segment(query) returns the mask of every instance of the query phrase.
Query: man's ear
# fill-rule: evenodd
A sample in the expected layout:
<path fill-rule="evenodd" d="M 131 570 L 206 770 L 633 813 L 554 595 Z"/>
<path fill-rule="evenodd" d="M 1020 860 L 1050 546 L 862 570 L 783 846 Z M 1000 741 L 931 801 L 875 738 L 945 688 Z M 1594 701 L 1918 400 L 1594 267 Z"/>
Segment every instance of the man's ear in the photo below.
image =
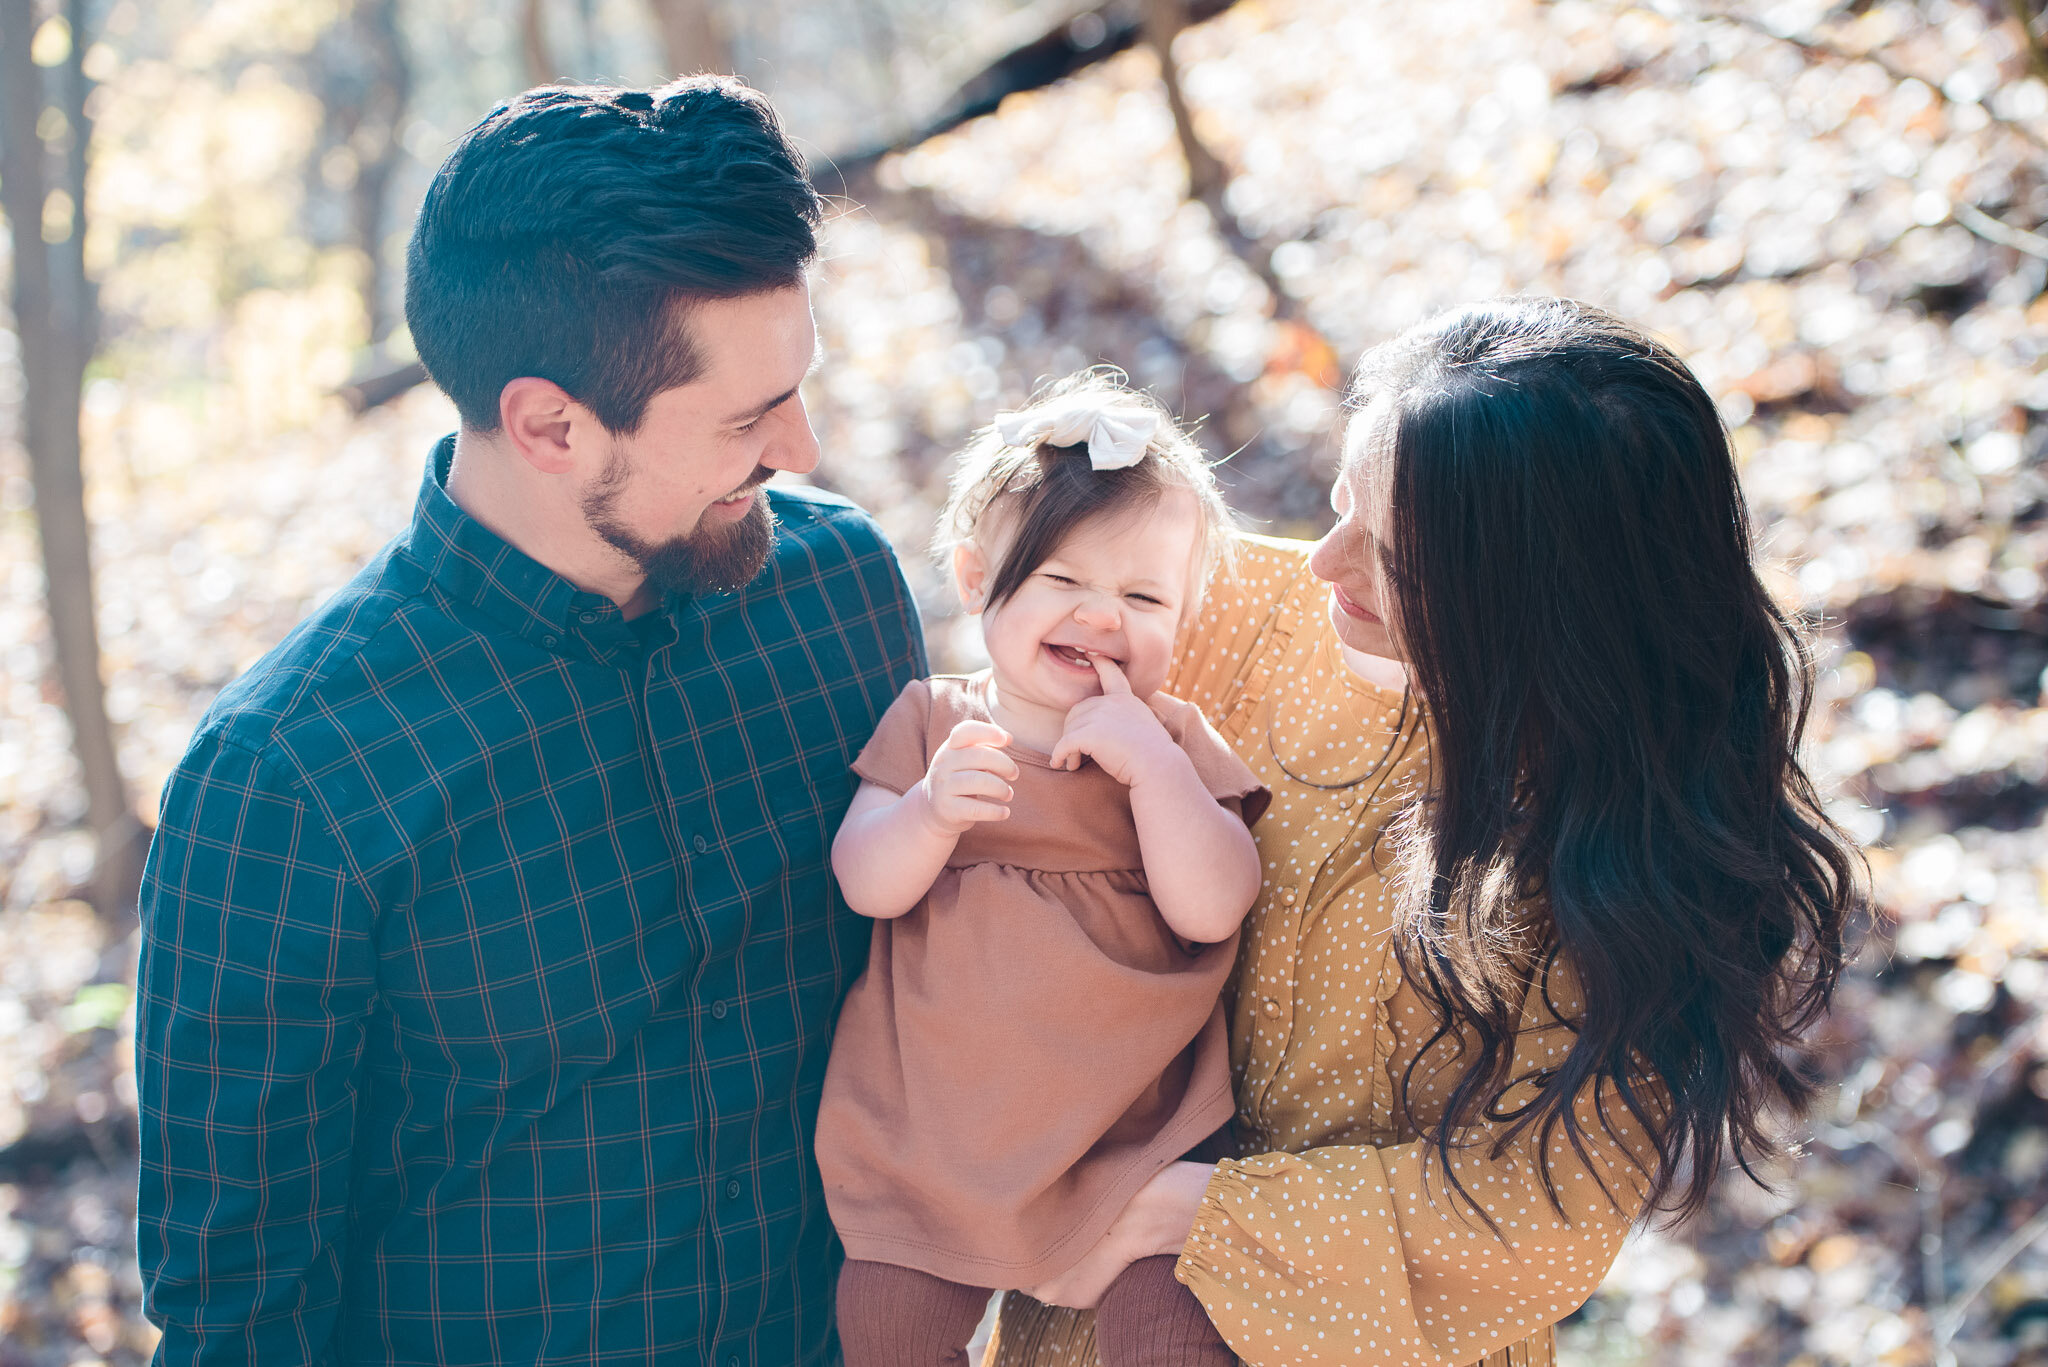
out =
<path fill-rule="evenodd" d="M 956 593 L 970 615 L 979 615 L 986 606 L 986 594 L 990 568 L 986 554 L 978 543 L 969 538 L 955 544 L 952 553 L 952 571 Z"/>
<path fill-rule="evenodd" d="M 550 381 L 536 377 L 519 377 L 507 383 L 500 393 L 499 414 L 505 441 L 536 471 L 554 476 L 572 472 L 578 466 L 578 427 L 588 425 L 588 415 L 564 389 Z"/>

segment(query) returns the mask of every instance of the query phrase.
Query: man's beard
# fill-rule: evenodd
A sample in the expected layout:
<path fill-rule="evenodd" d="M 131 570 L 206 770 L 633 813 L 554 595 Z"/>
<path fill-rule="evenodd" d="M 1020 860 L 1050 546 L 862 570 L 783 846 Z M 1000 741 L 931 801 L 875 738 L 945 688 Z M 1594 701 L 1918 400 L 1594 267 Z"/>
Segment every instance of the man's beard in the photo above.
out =
<path fill-rule="evenodd" d="M 660 541 L 646 541 L 628 530 L 617 517 L 617 509 L 627 490 L 629 471 L 622 454 L 616 452 L 597 482 L 582 495 L 581 505 L 588 527 L 641 568 L 651 586 L 662 593 L 708 594 L 735 591 L 753 580 L 765 564 L 772 546 L 775 519 L 765 497 L 757 491 L 747 512 L 739 521 L 721 526 L 701 519 L 695 531 Z M 775 472 L 760 466 L 744 487 L 755 490 Z"/>

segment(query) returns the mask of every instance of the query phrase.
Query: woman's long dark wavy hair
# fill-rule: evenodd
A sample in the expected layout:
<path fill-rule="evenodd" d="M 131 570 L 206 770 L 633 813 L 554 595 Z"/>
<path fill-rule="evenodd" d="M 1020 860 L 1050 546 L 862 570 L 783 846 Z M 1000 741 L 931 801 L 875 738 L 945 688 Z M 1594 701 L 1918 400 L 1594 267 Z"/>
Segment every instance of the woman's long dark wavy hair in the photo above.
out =
<path fill-rule="evenodd" d="M 1435 1002 L 1442 1040 L 1455 1046 L 1457 1080 L 1430 1138 L 1448 1173 L 1455 1134 L 1481 1120 L 1500 1122 L 1496 1152 L 1534 1127 L 1545 1153 L 1560 1129 L 1583 1158 L 1588 1151 L 1574 1101 L 1592 1087 L 1608 1131 L 1615 1098 L 1654 1139 L 1657 1161 L 1646 1185 L 1650 1206 L 1695 1213 L 1728 1157 L 1755 1179 L 1755 1160 L 1774 1151 L 1773 1117 L 1805 1108 L 1814 1089 L 1800 1039 L 1827 1007 L 1843 963 L 1845 929 L 1863 894 L 1860 856 L 1823 810 L 1798 761 L 1813 667 L 1802 635 L 1760 584 L 1727 434 L 1709 397 L 1674 353 L 1602 311 L 1566 300 L 1515 298 L 1468 307 L 1415 329 L 1366 357 L 1353 400 L 1388 399 L 1374 483 L 1389 514 L 1382 553 L 1391 616 L 1432 723 L 1431 792 L 1410 814 L 1403 846 L 1409 892 L 1400 941 L 1403 966 Z M 1572 1045 L 1527 1104 L 1503 1108 L 1524 998 L 1562 958 L 1582 989 Z"/>

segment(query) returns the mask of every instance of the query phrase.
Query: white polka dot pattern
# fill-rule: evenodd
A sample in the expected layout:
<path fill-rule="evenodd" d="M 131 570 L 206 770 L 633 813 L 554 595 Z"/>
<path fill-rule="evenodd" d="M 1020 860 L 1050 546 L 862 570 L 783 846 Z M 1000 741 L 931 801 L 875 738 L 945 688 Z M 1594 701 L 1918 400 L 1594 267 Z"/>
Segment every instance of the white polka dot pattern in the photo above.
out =
<path fill-rule="evenodd" d="M 1326 594 L 1306 571 L 1306 544 L 1245 537 L 1236 566 L 1213 584 L 1167 688 L 1203 709 L 1274 796 L 1256 831 L 1266 880 L 1246 928 L 1229 1000 L 1241 1151 L 1250 1156 L 1220 1164 L 1177 1269 L 1236 1351 L 1256 1367 L 1369 1363 L 1377 1367 L 1484 1362 L 1489 1367 L 1553 1367 L 1553 1324 L 1581 1303 L 1605 1274 L 1641 1201 L 1634 1162 L 1648 1160 L 1648 1142 L 1611 1101 L 1609 1137 L 1585 1097 L 1575 1107 L 1589 1137 L 1590 1167 L 1559 1138 L 1544 1157 L 1569 1219 L 1548 1204 L 1531 1137 L 1497 1155 L 1486 1131 L 1454 1153 L 1454 1166 L 1472 1201 L 1457 1200 L 1417 1131 L 1439 1118 L 1452 1079 L 1447 1042 L 1416 1070 L 1413 1120 L 1403 1121 L 1397 1099 L 1401 1074 L 1420 1058 L 1436 1018 L 1391 951 L 1393 912 L 1383 834 L 1428 766 L 1420 722 L 1401 696 L 1368 685 L 1344 665 L 1326 615 Z M 1096 1367 L 1091 1318 L 1010 1295 L 990 1367 Z M 1570 1034 L 1532 997 L 1517 1044 L 1515 1076 L 1528 1076 L 1563 1055 Z M 1552 976 L 1551 996 L 1568 1017 L 1577 998 L 1563 973 Z"/>

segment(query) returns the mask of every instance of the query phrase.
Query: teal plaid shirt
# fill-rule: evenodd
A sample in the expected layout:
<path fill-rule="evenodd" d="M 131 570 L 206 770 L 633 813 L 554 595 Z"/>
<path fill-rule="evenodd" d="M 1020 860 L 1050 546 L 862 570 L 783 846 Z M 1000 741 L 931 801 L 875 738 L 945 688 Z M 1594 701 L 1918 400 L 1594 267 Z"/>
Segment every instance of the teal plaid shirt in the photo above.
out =
<path fill-rule="evenodd" d="M 904 683 L 927 672 L 918 618 L 895 558 L 872 522 L 845 500 L 805 489 L 768 492 L 780 524 L 769 566 L 739 593 L 677 598 L 630 625 L 608 599 L 581 592 L 465 515 L 445 493 L 446 441 L 430 465 L 411 528 L 215 702 L 167 789 L 144 887 L 137 1041 L 142 1147 L 137 1245 L 164 1364 L 662 1363 L 774 1367 L 837 1361 L 830 1311 L 838 1254 L 811 1157 L 811 1136 L 834 1013 L 864 961 L 869 924 L 846 909 L 827 871 L 828 842 L 854 791 L 849 764 Z"/>

